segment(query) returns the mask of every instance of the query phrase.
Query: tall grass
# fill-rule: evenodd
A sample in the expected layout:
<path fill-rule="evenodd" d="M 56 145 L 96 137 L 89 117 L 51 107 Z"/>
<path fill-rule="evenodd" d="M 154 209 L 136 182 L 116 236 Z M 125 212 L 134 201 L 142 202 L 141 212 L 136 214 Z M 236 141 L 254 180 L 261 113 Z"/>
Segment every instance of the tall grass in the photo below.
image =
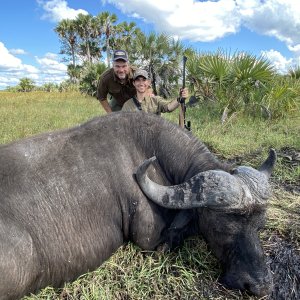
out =
<path fill-rule="evenodd" d="M 209 146 L 215 152 L 227 158 L 234 156 L 252 153 L 260 149 L 267 150 L 271 147 L 279 149 L 288 145 L 295 148 L 300 149 L 300 141 L 299 137 L 300 127 L 300 115 L 299 113 L 284 119 L 272 120 L 266 120 L 259 118 L 255 118 L 239 113 L 234 113 L 228 117 L 224 123 L 221 122 L 221 114 L 208 104 L 202 104 L 191 108 L 187 107 L 186 116 L 186 120 L 191 120 L 192 132 Z M 178 124 L 178 112 L 174 112 L 165 117 Z"/>
<path fill-rule="evenodd" d="M 52 92 L 51 93 L 45 92 L 14 93 L 10 92 L 0 92 L 0 143 L 7 143 L 14 140 L 39 133 L 73 126 L 83 122 L 93 117 L 104 113 L 98 101 L 94 98 L 87 96 L 83 96 L 77 92 L 66 93 Z"/>

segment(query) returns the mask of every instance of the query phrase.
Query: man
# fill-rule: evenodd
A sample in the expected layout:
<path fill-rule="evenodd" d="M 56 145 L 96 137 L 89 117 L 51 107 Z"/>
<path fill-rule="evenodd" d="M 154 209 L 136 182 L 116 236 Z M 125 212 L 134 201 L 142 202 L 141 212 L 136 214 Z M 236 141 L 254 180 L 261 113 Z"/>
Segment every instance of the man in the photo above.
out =
<path fill-rule="evenodd" d="M 117 111 L 121 110 L 124 103 L 135 95 L 136 91 L 133 85 L 133 74 L 136 68 L 129 65 L 127 52 L 123 50 L 115 50 L 113 56 L 113 67 L 104 72 L 101 76 L 98 83 L 97 92 L 97 98 L 106 112 L 109 113 L 113 111 Z"/>
<path fill-rule="evenodd" d="M 148 77 L 148 73 L 144 70 L 139 69 L 134 73 L 133 80 L 133 84 L 136 89 L 136 95 L 134 96 L 125 103 L 122 108 L 122 111 L 144 111 L 150 113 L 154 113 L 159 115 L 162 113 L 171 112 L 178 108 L 181 105 L 177 99 L 170 102 L 170 101 L 165 100 L 161 97 L 152 95 L 149 91 L 149 86 L 150 88 L 151 83 Z M 188 91 L 186 88 L 180 91 L 182 97 L 188 98 Z"/>

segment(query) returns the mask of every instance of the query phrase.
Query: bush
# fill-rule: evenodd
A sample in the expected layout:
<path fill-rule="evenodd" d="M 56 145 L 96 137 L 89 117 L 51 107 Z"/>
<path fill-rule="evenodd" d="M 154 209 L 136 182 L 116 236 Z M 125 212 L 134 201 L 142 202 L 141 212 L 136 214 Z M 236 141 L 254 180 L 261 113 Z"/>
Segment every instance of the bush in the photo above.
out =
<path fill-rule="evenodd" d="M 80 85 L 79 90 L 83 93 L 87 94 L 91 96 L 95 96 L 97 91 L 97 87 L 98 81 L 102 73 L 106 70 L 106 65 L 103 63 L 99 63 L 93 64 L 87 63 L 83 68 L 82 74 L 80 80 Z"/>

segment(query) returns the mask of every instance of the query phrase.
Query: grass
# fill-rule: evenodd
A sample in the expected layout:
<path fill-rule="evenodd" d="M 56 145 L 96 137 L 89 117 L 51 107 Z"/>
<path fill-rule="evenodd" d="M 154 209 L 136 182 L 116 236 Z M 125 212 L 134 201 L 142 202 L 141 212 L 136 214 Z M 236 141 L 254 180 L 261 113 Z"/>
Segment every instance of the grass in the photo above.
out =
<path fill-rule="evenodd" d="M 288 145 L 295 148 L 300 149 L 300 141 L 299 137 L 300 127 L 300 114 L 284 119 L 273 121 L 265 121 L 259 118 L 254 119 L 240 115 L 236 115 L 230 118 L 222 125 L 220 116 L 204 105 L 192 108 L 187 108 L 186 119 L 191 120 L 193 133 L 197 136 L 209 146 L 211 147 L 214 152 L 221 154 L 226 158 L 230 158 L 234 156 L 252 153 L 258 150 L 272 147 L 276 149 L 280 149 Z M 178 116 L 178 112 L 174 112 L 167 116 L 169 120 L 177 122 Z"/>
<path fill-rule="evenodd" d="M 296 194 L 288 192 L 281 187 L 276 187 L 278 188 L 274 188 L 273 197 L 269 200 L 270 208 L 268 214 L 268 219 L 267 228 L 277 232 L 286 239 L 293 242 L 296 246 L 299 251 L 300 249 L 300 194 Z"/>
<path fill-rule="evenodd" d="M 97 270 L 80 276 L 75 282 L 67 283 L 62 289 L 45 288 L 36 295 L 27 296 L 23 300 L 44 299 L 89 299 L 127 300 L 152 299 L 257 299 L 236 291 L 229 291 L 217 283 L 220 270 L 218 263 L 201 238 L 192 238 L 185 241 L 184 245 L 170 253 L 146 252 L 130 243 L 122 247 Z M 206 107 L 199 107 L 187 110 L 187 119 L 192 120 L 192 132 L 206 143 L 219 158 L 257 167 L 266 156 L 270 147 L 275 148 L 279 154 L 289 149 L 300 150 L 299 134 L 300 130 L 299 115 L 287 119 L 275 121 L 266 121 L 248 118 L 238 115 L 222 125 L 219 116 Z M 17 139 L 43 132 L 74 126 L 104 112 L 95 98 L 85 97 L 77 93 L 46 93 L 42 92 L 22 93 L 0 92 L 0 143 L 7 143 Z M 275 259 L 278 247 L 273 241 L 274 235 L 287 242 L 297 254 L 300 248 L 300 195 L 295 188 L 300 184 L 299 163 L 287 161 L 284 156 L 280 156 L 272 178 L 275 193 L 269 203 L 267 225 L 261 236 L 266 252 L 270 259 Z M 288 290 L 300 291 L 299 284 L 295 287 L 291 280 L 282 284 L 278 278 L 277 285 L 282 285 Z M 178 111 L 164 116 L 177 124 Z M 287 270 L 288 278 L 292 277 L 291 266 L 282 265 L 282 270 Z M 270 299 L 284 299 L 273 295 Z M 291 293 L 290 299 L 295 299 Z M 287 186 L 292 187 L 288 191 Z"/>
<path fill-rule="evenodd" d="M 98 101 L 94 98 L 87 96 L 83 96 L 77 92 L 67 93 L 51 92 L 53 93 L 41 92 L 20 93 L 4 92 L 0 92 L 0 105 L 1 109 L 0 116 L 0 143 L 7 143 L 14 140 L 39 133 L 69 127 L 83 122 L 93 117 L 104 113 Z"/>

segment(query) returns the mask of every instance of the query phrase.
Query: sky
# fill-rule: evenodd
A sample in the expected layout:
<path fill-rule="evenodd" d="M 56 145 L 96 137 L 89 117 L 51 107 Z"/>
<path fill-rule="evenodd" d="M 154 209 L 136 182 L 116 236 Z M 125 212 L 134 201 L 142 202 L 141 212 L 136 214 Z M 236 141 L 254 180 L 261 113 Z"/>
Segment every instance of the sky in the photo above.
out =
<path fill-rule="evenodd" d="M 117 15 L 118 23 L 124 21 L 130 22 L 134 21 L 140 29 L 146 33 L 153 31 L 157 33 L 166 33 L 182 41 L 186 46 L 193 47 L 196 51 L 214 52 L 220 49 L 227 53 L 246 52 L 258 57 L 263 56 L 270 60 L 279 73 L 285 74 L 289 69 L 300 65 L 300 0 L 213 0 L 209 1 L 181 0 L 46 0 L 1 0 L 0 5 L 0 90 L 18 84 L 20 79 L 26 77 L 32 79 L 37 86 L 48 82 L 59 83 L 67 78 L 66 72 L 67 68 L 66 63 L 62 61 L 62 55 L 59 54 L 61 46 L 57 35 L 53 30 L 62 19 L 74 19 L 79 13 L 90 14 L 95 16 L 103 11 L 108 11 Z"/>

